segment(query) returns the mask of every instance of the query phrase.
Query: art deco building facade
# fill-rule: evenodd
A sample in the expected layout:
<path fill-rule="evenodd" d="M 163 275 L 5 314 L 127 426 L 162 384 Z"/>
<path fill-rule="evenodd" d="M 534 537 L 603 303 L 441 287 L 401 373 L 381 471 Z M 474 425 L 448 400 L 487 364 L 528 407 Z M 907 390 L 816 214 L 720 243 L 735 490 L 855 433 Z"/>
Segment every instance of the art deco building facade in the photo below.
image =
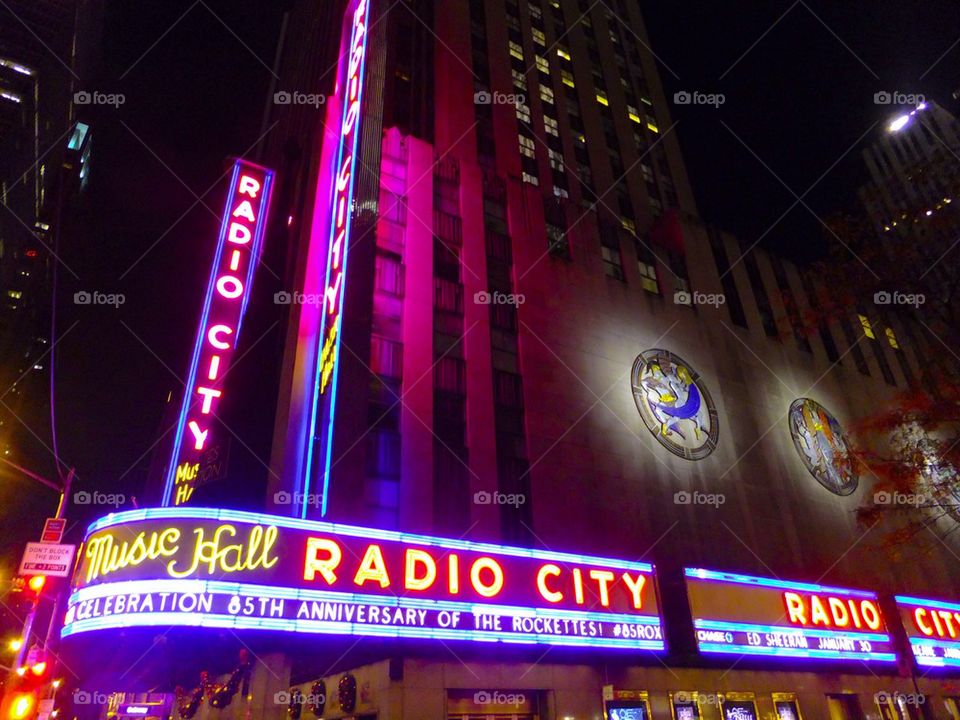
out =
<path fill-rule="evenodd" d="M 296 556 L 275 558 L 294 590 L 258 585 L 262 606 L 304 599 L 295 618 L 243 618 L 239 599 L 212 627 L 298 630 L 258 642 L 271 672 L 255 675 L 259 713 L 280 718 L 288 709 L 268 700 L 291 686 L 305 697 L 289 714 L 394 719 L 498 717 L 562 720 L 904 718 L 918 714 L 918 692 L 936 717 L 958 718 L 956 698 L 941 674 L 918 670 L 895 619 L 894 596 L 960 598 L 960 571 L 948 547 L 891 561 L 876 547 L 883 529 L 858 525 L 854 511 L 873 497 L 872 480 L 851 460 L 843 426 L 874 411 L 920 376 L 929 348 L 912 340 L 907 328 L 840 316 L 807 334 L 801 316 L 830 292 L 792 266 L 704 223 L 697 214 L 680 147 L 636 1 L 471 0 L 345 3 L 296 3 L 288 19 L 265 164 L 277 171 L 273 245 L 287 268 L 290 315 L 267 503 L 257 546 L 267 558 L 264 537 L 312 533 L 305 568 Z M 187 507 L 140 511 L 97 522 L 102 547 L 113 524 L 159 521 L 253 523 L 240 514 Z M 528 559 L 538 559 L 539 608 L 490 605 Z M 640 610 L 643 586 L 664 624 L 604 626 L 610 587 Z M 489 580 L 471 612 L 477 626 L 457 635 L 450 609 L 462 598 L 460 556 L 480 551 L 468 576 L 475 590 Z M 111 626 L 93 600 L 68 610 L 68 633 Z M 345 606 L 371 598 L 378 619 L 341 624 Z M 208 582 L 211 609 L 223 577 L 268 571 L 249 560 Z M 623 583 L 596 569 L 600 558 L 624 558 Z M 407 541 L 422 552 L 400 572 L 398 547 Z M 393 590 L 399 573 L 426 596 Z M 88 582 L 102 571 L 87 555 Z M 440 608 L 436 626 L 417 619 Z M 302 585 L 322 579 L 340 592 Z M 628 573 L 652 573 L 656 587 Z M 222 717 L 205 704 L 197 717 Z M 329 109 L 308 99 L 325 94 Z"/>

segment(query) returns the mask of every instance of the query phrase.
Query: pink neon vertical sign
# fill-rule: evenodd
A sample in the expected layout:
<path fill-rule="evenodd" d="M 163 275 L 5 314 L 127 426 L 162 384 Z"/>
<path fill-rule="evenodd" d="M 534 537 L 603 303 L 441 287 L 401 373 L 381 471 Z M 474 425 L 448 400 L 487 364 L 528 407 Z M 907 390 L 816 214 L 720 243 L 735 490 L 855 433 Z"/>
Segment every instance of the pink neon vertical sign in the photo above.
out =
<path fill-rule="evenodd" d="M 167 473 L 162 501 L 163 505 L 181 505 L 189 501 L 194 490 L 203 453 L 211 447 L 213 419 L 224 394 L 224 382 L 237 342 L 263 240 L 274 172 L 238 158 L 234 164 L 186 384 Z"/>

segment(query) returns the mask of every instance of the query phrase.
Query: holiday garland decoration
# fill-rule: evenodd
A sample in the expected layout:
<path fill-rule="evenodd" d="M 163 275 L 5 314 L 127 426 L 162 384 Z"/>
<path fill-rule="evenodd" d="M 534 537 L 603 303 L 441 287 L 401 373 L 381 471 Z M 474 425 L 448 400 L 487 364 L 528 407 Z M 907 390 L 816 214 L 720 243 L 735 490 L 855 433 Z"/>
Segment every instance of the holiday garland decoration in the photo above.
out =
<path fill-rule="evenodd" d="M 341 677 L 338 687 L 338 699 L 343 711 L 350 714 L 356 707 L 357 683 L 353 675 L 348 673 Z"/>
<path fill-rule="evenodd" d="M 325 708 L 326 698 L 326 687 L 325 683 L 322 679 L 314 682 L 311 686 L 308 706 L 308 710 L 317 717 L 322 717 Z"/>
<path fill-rule="evenodd" d="M 210 681 L 208 671 L 201 671 L 199 685 L 187 694 L 182 687 L 176 687 L 176 707 L 178 716 L 183 720 L 189 720 L 195 716 L 205 695 L 211 707 L 218 709 L 222 709 L 228 706 L 241 687 L 245 695 L 249 688 L 249 681 L 252 665 L 248 651 L 244 649 L 239 652 L 239 665 L 232 672 L 225 683 L 214 683 Z"/>

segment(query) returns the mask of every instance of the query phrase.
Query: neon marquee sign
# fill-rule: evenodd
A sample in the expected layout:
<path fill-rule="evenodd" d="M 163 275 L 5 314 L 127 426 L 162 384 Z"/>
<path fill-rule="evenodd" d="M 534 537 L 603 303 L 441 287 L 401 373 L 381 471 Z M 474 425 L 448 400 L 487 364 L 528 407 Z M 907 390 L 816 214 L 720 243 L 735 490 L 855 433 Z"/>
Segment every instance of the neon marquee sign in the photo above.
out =
<path fill-rule="evenodd" d="M 234 163 L 214 256 L 175 434 L 162 500 L 163 505 L 180 505 L 188 502 L 196 486 L 204 453 L 211 447 L 211 430 L 215 407 L 224 395 L 223 382 L 237 343 L 241 325 L 248 302 L 255 269 L 259 259 L 268 213 L 274 172 L 237 158 Z"/>
<path fill-rule="evenodd" d="M 354 0 L 352 12 L 348 7 L 338 78 L 337 95 L 342 105 L 335 163 L 329 175 L 321 173 L 318 197 L 330 185 L 328 249 L 318 341 L 318 354 L 302 492 L 304 499 L 309 496 L 315 475 L 319 475 L 318 483 L 321 487 L 321 516 L 326 514 L 336 400 L 342 327 L 342 309 L 350 244 L 356 166 L 360 134 L 364 71 L 366 56 L 369 0 Z M 308 503 L 305 499 L 300 516 L 306 518 Z"/>
<path fill-rule="evenodd" d="M 698 569 L 686 568 L 685 574 L 697 643 L 702 653 L 798 658 L 895 662 L 896 658 L 892 639 L 888 633 L 876 593 Z"/>
<path fill-rule="evenodd" d="M 185 507 L 138 510 L 109 515 L 90 526 L 76 574 L 62 634 L 67 636 L 99 629 L 134 626 L 202 626 L 333 634 L 492 641 L 511 643 L 664 650 L 654 568 L 644 563 L 432 537 L 236 511 Z"/>
<path fill-rule="evenodd" d="M 906 631 L 916 663 L 921 666 L 932 668 L 939 667 L 960 667 L 960 604 L 905 596 L 896 596 L 896 602 L 902 624 Z"/>

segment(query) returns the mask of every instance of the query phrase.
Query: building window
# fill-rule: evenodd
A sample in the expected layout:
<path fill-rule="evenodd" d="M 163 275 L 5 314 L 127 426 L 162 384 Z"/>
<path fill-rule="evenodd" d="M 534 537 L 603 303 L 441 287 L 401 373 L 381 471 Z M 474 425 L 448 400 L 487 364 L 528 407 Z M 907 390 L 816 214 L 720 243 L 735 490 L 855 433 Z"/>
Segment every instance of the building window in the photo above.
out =
<path fill-rule="evenodd" d="M 541 46 L 545 46 L 546 45 L 544 32 L 540 30 L 533 28 L 532 33 L 533 41 Z"/>
<path fill-rule="evenodd" d="M 515 42 L 509 40 L 509 52 L 510 56 L 519 60 L 523 60 L 524 58 L 522 46 Z"/>
<path fill-rule="evenodd" d="M 869 318 L 862 314 L 858 314 L 858 319 L 862 329 L 863 333 L 867 338 L 871 339 L 875 339 L 875 335 Z"/>
<path fill-rule="evenodd" d="M 524 103 L 517 103 L 516 108 L 516 114 L 519 121 L 528 125 L 531 123 L 531 115 L 529 106 Z"/>
<path fill-rule="evenodd" d="M 513 84 L 516 89 L 526 92 L 527 88 L 527 82 L 525 74 L 515 69 L 511 70 L 513 80 Z"/>
<path fill-rule="evenodd" d="M 901 349 L 896 336 L 895 331 L 890 327 L 885 328 L 885 335 L 887 339 L 889 344 L 893 349 L 897 350 Z"/>
<path fill-rule="evenodd" d="M 608 228 L 601 228 L 601 249 L 604 271 L 607 276 L 622 281 L 625 279 L 622 265 L 622 258 L 619 239 L 615 230 Z"/>
<path fill-rule="evenodd" d="M 404 279 L 403 266 L 399 255 L 378 252 L 375 259 L 375 286 L 377 290 L 396 297 L 402 297 L 404 288 Z"/>
<path fill-rule="evenodd" d="M 522 180 L 524 183 L 528 183 L 532 185 L 539 186 L 539 178 L 535 175 L 524 171 L 522 174 Z"/>
<path fill-rule="evenodd" d="M 545 115 L 544 118 L 544 123 L 545 131 L 549 134 L 554 136 L 559 137 L 559 129 L 558 122 L 555 118 Z"/>
<path fill-rule="evenodd" d="M 561 70 L 561 80 L 563 84 L 571 88 L 575 88 L 575 84 L 573 76 L 569 71 L 565 70 Z"/>
<path fill-rule="evenodd" d="M 846 316 L 842 316 L 839 322 L 845 338 L 850 349 L 850 353 L 854 358 L 855 363 L 860 373 L 866 376 L 870 375 L 868 366 L 865 357 L 859 344 L 860 338 L 854 335 L 852 325 Z"/>
<path fill-rule="evenodd" d="M 550 74 L 549 64 L 546 58 L 540 55 L 536 55 L 535 60 L 537 69 L 541 72 L 548 75 Z"/>
<path fill-rule="evenodd" d="M 521 134 L 519 138 L 520 153 L 526 157 L 535 158 L 535 141 Z"/>
<path fill-rule="evenodd" d="M 553 104 L 555 102 L 554 97 L 554 93 L 552 89 L 546 86 L 541 84 L 539 89 L 540 93 L 541 100 L 547 103 Z"/>
<path fill-rule="evenodd" d="M 743 328 L 748 328 L 744 307 L 730 266 L 729 259 L 722 234 L 713 227 L 708 227 L 708 234 L 718 274 L 731 320 L 734 324 Z"/>
<path fill-rule="evenodd" d="M 750 284 L 765 333 L 769 338 L 780 339 L 772 307 L 767 293 L 753 252 L 749 252 L 742 257 L 745 266 Z"/>

